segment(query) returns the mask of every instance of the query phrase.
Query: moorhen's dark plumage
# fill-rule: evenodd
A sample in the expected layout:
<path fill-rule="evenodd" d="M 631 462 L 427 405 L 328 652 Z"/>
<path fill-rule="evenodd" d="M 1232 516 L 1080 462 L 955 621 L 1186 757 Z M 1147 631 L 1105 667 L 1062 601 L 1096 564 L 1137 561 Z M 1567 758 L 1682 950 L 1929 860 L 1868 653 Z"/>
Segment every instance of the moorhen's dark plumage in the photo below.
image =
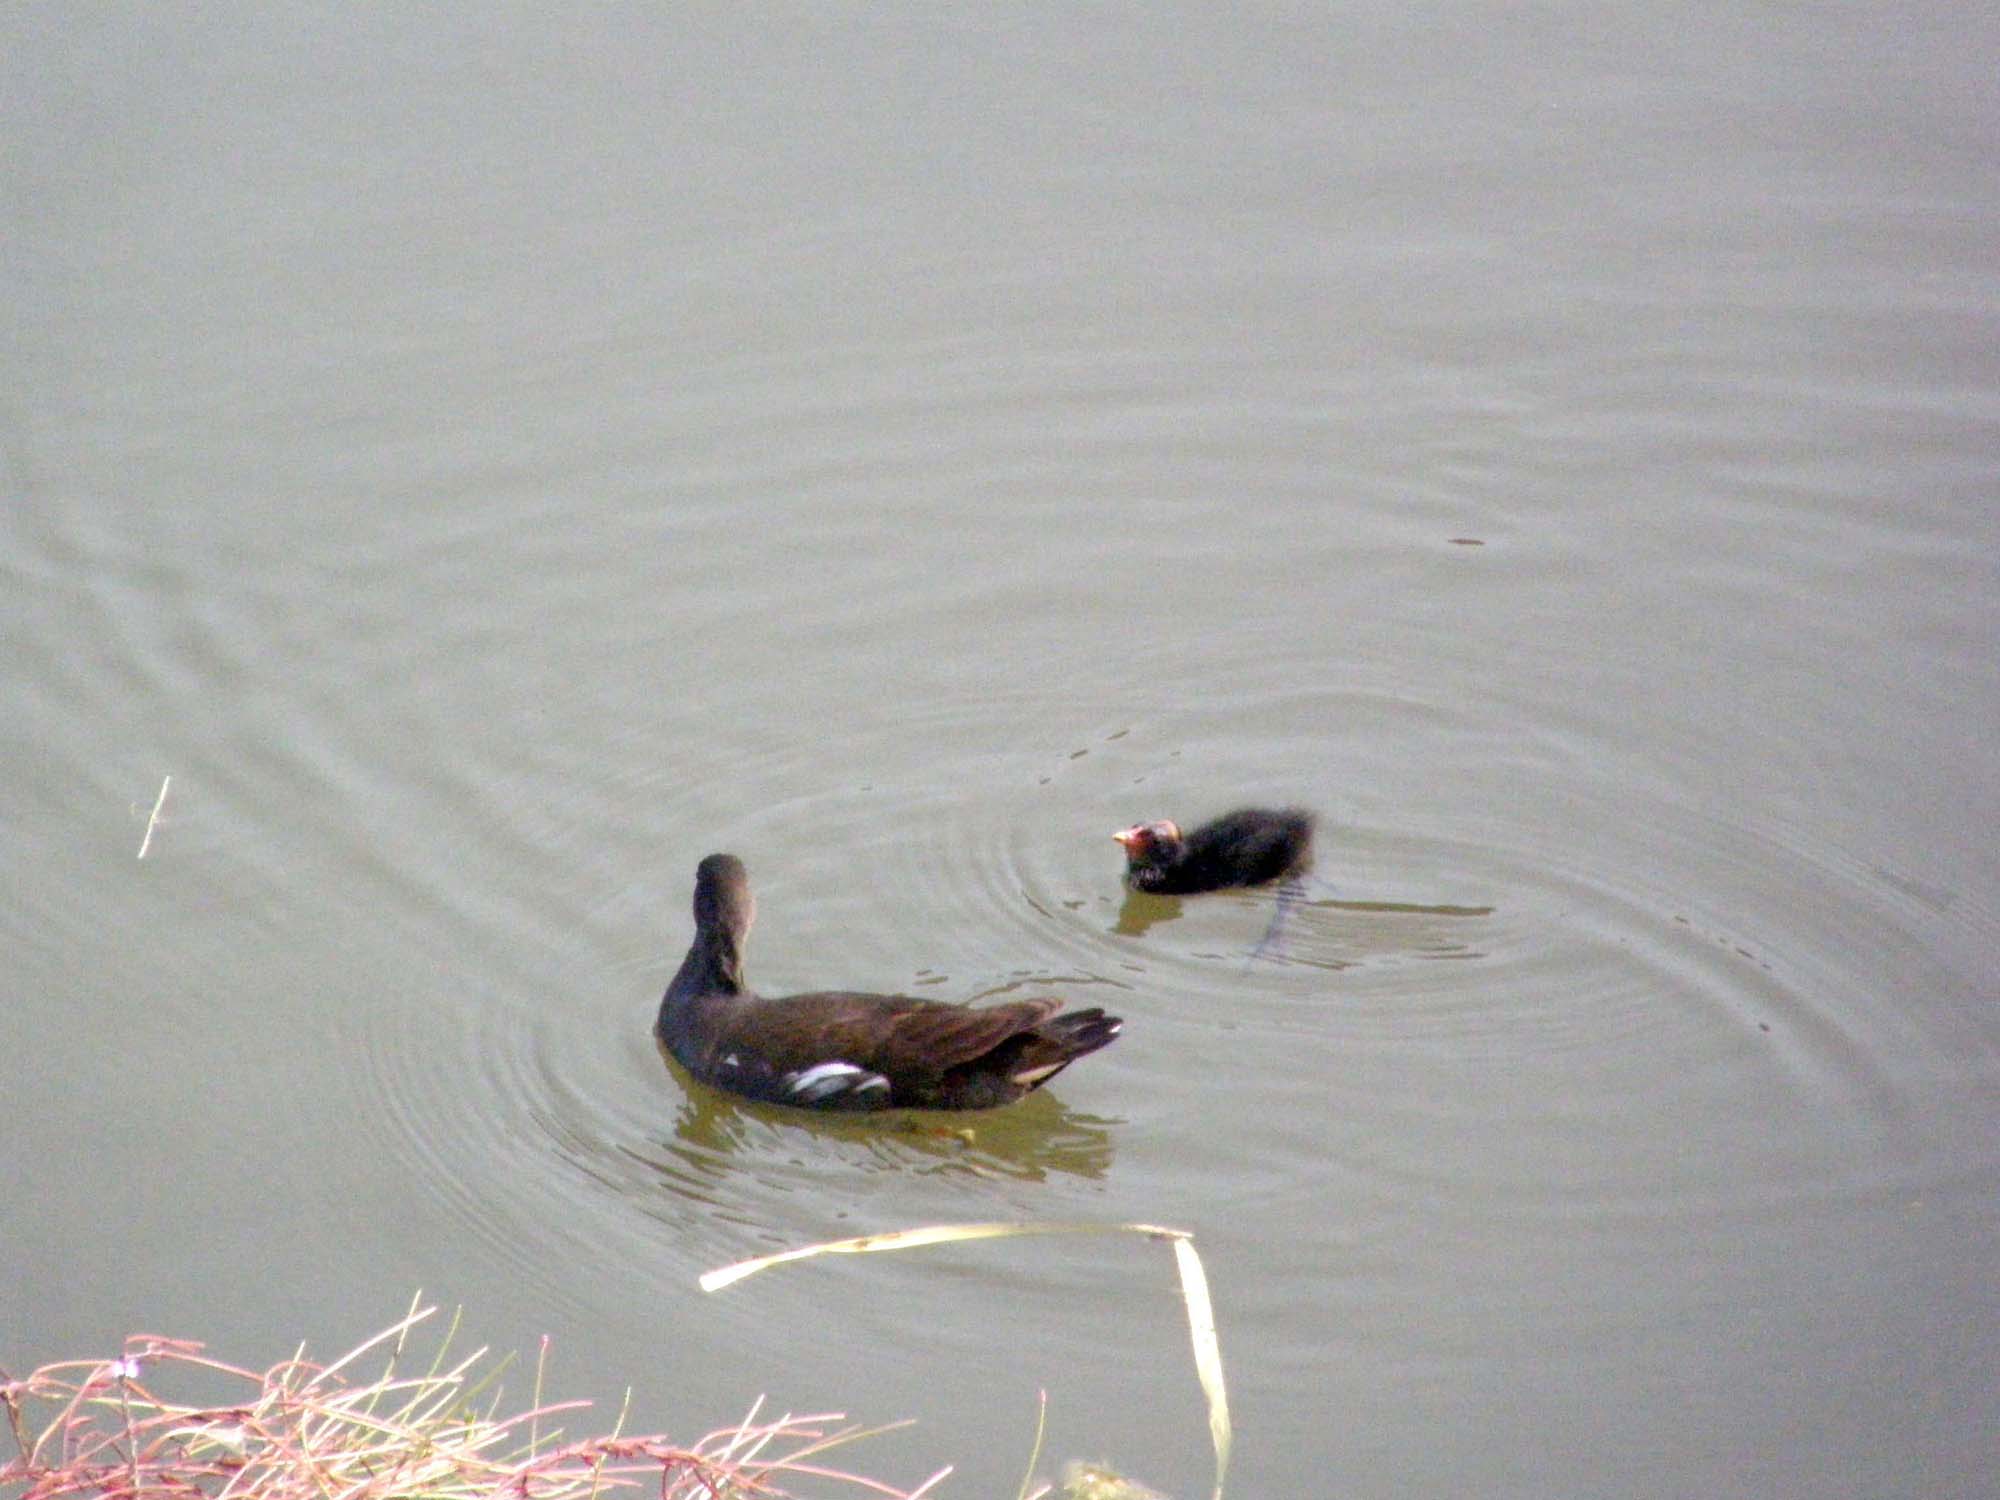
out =
<path fill-rule="evenodd" d="M 1225 814 L 1184 835 L 1176 823 L 1167 819 L 1135 825 L 1113 835 L 1125 848 L 1128 863 L 1124 881 L 1135 890 L 1157 894 L 1191 894 L 1226 888 L 1258 885 L 1302 874 L 1310 867 L 1315 816 L 1306 810 L 1244 808 Z"/>
<path fill-rule="evenodd" d="M 978 1008 L 907 996 L 828 991 L 762 999 L 744 981 L 742 952 L 756 911 L 745 868 L 733 855 L 712 853 L 698 865 L 693 903 L 695 936 L 686 957 L 665 993 L 656 1025 L 657 1036 L 690 1073 L 707 1084 L 752 1099 L 814 1109 L 871 1110 L 894 1108 L 976 1109 L 1011 1103 L 1043 1084 L 1077 1058 L 1103 1047 L 1118 1035 L 1123 1022 L 1095 1007 L 1058 1015 L 1062 1002 L 1054 997 L 1011 1001 Z"/>

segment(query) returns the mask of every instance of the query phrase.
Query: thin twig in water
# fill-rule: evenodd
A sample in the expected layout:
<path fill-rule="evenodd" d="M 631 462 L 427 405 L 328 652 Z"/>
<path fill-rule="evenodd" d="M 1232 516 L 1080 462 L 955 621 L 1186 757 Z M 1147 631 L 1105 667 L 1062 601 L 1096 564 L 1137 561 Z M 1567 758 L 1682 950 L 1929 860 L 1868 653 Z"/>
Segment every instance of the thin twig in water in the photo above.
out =
<path fill-rule="evenodd" d="M 162 785 L 148 821 L 143 838 L 136 857 L 141 860 L 145 858 L 166 801 L 171 783 L 171 774 L 164 776 Z"/>

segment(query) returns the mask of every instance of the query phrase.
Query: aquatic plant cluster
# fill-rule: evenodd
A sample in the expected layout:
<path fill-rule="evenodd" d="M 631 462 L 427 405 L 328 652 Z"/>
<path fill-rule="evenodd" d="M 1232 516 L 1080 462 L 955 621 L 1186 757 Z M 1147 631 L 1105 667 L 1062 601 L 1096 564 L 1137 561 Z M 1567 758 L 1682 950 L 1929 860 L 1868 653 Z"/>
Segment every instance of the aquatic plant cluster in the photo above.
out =
<path fill-rule="evenodd" d="M 662 1500 L 720 1500 L 787 1495 L 786 1485 L 806 1479 L 892 1500 L 920 1500 L 951 1471 L 945 1468 L 908 1492 L 826 1464 L 828 1450 L 866 1434 L 835 1413 L 762 1418 L 755 1409 L 740 1423 L 686 1444 L 619 1432 L 570 1439 L 553 1421 L 588 1409 L 589 1402 L 539 1403 L 521 1411 L 502 1416 L 495 1381 L 506 1365 L 480 1349 L 447 1365 L 449 1328 L 420 1372 L 400 1371 L 410 1330 L 433 1313 L 422 1308 L 330 1364 L 315 1364 L 300 1353 L 261 1372 L 208 1358 L 199 1343 L 150 1335 L 133 1335 L 118 1358 L 53 1362 L 18 1380 L 0 1371 L 0 1394 L 15 1451 L 0 1462 L 0 1495 L 9 1500 L 137 1500 L 141 1495 L 279 1500 L 452 1500 L 504 1496 L 528 1500 L 570 1500 L 639 1489 Z M 171 1387 L 198 1388 L 215 1398 L 190 1403 L 163 1394 Z M 380 1372 L 367 1379 L 353 1369 L 372 1353 L 382 1357 Z"/>

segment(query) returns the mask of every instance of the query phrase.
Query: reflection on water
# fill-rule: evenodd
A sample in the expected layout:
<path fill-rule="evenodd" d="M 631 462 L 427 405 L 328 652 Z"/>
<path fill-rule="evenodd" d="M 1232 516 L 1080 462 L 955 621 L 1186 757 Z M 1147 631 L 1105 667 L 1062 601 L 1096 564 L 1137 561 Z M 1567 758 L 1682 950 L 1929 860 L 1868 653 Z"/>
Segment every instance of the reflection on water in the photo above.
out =
<path fill-rule="evenodd" d="M 1114 1156 L 1111 1131 L 1121 1120 L 1073 1112 L 1045 1088 L 1004 1109 L 973 1112 L 886 1111 L 871 1115 L 824 1113 L 741 1100 L 698 1083 L 657 1040 L 662 1063 L 686 1095 L 675 1120 L 673 1138 L 657 1143 L 672 1161 L 652 1161 L 673 1189 L 706 1199 L 709 1187 L 733 1165 L 754 1163 L 769 1148 L 784 1149 L 787 1136 L 802 1134 L 877 1169 L 993 1176 L 1020 1181 L 1039 1181 L 1054 1173 L 1096 1180 L 1106 1173 Z"/>
<path fill-rule="evenodd" d="M 1343 900 L 1325 900 L 1306 904 L 1316 908 L 1341 910 L 1364 913 L 1413 915 L 1452 918 L 1474 918 L 1492 915 L 1497 908 L 1490 905 L 1479 906 L 1377 901 Z"/>
<path fill-rule="evenodd" d="M 1374 959 L 1396 956 L 1438 959 L 1473 959 L 1486 954 L 1473 944 L 1464 923 L 1493 916 L 1496 906 L 1353 899 L 1305 899 L 1306 887 L 1288 884 L 1276 888 L 1273 912 L 1257 943 L 1246 951 L 1253 960 L 1340 970 Z M 1155 927 L 1184 917 L 1184 898 L 1129 890 L 1110 931 L 1121 937 L 1142 937 Z M 1370 918 L 1365 924 L 1315 918 L 1323 912 Z M 1391 925 L 1371 920 L 1384 917 L 1400 919 Z M 1238 892 L 1234 900 L 1241 905 L 1246 895 Z"/>
<path fill-rule="evenodd" d="M 1122 936 L 1141 937 L 1154 925 L 1178 918 L 1182 914 L 1183 898 L 1130 890 L 1118 914 L 1112 931 Z"/>
<path fill-rule="evenodd" d="M 1332 899 L 1302 903 L 1306 912 L 1335 912 L 1401 919 L 1391 923 L 1361 923 L 1374 941 L 1368 957 L 1381 957 L 1387 950 L 1415 959 L 1479 959 L 1487 956 L 1487 950 L 1473 943 L 1479 928 L 1463 925 L 1493 916 L 1497 908 L 1491 905 L 1464 905 Z M 1366 960 L 1360 956 L 1344 960 L 1316 959 L 1309 948 L 1287 948 L 1279 957 L 1284 961 L 1342 969 Z M 1307 934 L 1317 930 L 1309 917 L 1300 925 Z M 1357 924 L 1326 924 L 1335 930 Z"/>

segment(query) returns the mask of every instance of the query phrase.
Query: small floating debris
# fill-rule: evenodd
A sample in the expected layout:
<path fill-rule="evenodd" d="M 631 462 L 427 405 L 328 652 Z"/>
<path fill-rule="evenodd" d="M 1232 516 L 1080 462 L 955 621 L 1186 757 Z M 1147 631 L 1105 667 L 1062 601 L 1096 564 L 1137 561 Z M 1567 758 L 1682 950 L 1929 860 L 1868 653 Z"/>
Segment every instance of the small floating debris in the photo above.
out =
<path fill-rule="evenodd" d="M 1161 1492 L 1119 1474 L 1106 1465 L 1073 1460 L 1064 1467 L 1059 1500 L 1168 1500 Z"/>
<path fill-rule="evenodd" d="M 156 829 L 161 819 L 162 812 L 165 806 L 171 784 L 171 774 L 163 777 L 162 785 L 148 821 L 136 858 L 142 860 L 146 857 Z"/>

